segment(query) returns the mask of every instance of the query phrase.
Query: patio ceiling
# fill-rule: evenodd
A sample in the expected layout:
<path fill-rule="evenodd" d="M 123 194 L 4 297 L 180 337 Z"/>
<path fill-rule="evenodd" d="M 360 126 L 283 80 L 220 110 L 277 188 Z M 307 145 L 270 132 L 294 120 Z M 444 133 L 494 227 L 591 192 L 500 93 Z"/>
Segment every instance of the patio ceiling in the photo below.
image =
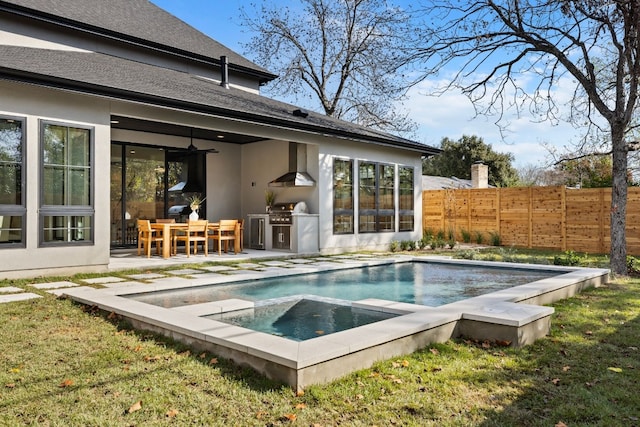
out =
<path fill-rule="evenodd" d="M 200 128 L 196 128 L 168 123 L 152 121 L 113 115 L 111 118 L 111 128 L 120 129 L 175 136 L 205 140 L 237 144 L 244 144 L 256 142 L 264 140 L 264 138 L 232 133 Z"/>

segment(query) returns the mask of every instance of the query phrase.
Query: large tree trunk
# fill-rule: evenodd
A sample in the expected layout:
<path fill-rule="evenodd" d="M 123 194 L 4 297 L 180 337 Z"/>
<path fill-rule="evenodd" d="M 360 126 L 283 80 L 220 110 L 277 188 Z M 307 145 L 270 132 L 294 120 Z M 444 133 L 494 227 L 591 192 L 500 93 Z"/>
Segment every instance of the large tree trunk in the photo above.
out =
<path fill-rule="evenodd" d="M 627 253 L 626 246 L 626 219 L 627 197 L 627 150 L 624 141 L 624 131 L 622 127 L 613 125 L 611 127 L 613 160 L 612 173 L 612 192 L 610 226 L 610 236 L 611 240 L 610 257 L 611 269 L 616 274 L 623 275 L 627 275 L 627 268 L 626 257 Z"/>

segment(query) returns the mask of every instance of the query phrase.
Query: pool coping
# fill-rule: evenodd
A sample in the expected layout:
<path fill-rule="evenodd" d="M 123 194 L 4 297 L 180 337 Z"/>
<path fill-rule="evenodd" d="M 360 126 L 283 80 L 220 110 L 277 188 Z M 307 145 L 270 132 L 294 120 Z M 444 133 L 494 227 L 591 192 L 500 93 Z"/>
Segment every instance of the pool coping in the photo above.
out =
<path fill-rule="evenodd" d="M 432 342 L 440 342 L 460 335 L 480 339 L 502 340 L 516 346 L 526 345 L 548 333 L 553 308 L 542 305 L 572 296 L 587 287 L 598 286 L 608 281 L 610 270 L 602 269 L 450 259 L 430 256 L 399 256 L 377 259 L 360 259 L 342 263 L 325 260 L 314 265 L 302 264 L 289 269 L 243 272 L 227 276 L 153 281 L 146 284 L 126 284 L 120 287 L 98 289 L 87 287 L 65 289 L 62 294 L 76 301 L 126 317 L 135 327 L 155 331 L 198 347 L 207 348 L 219 355 L 250 366 L 269 377 L 286 383 L 299 390 L 310 384 L 330 381 L 356 369 L 366 368 L 376 361 L 409 353 Z M 137 293 L 235 282 L 258 278 L 297 275 L 324 271 L 411 261 L 430 262 L 552 271 L 559 272 L 557 276 L 436 307 L 373 299 L 352 302 L 354 307 L 393 313 L 399 316 L 370 324 L 300 342 L 232 325 L 200 316 L 254 306 L 252 302 L 238 299 L 199 304 L 191 309 L 179 307 L 168 309 L 122 297 Z"/>

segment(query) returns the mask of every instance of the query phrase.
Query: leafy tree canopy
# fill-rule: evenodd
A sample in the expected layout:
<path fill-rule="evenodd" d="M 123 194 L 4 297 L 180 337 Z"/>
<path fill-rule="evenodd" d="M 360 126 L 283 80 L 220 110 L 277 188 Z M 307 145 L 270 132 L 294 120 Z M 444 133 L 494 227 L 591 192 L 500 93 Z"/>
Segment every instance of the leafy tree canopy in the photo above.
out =
<path fill-rule="evenodd" d="M 493 150 L 491 145 L 485 143 L 481 137 L 463 135 L 457 142 L 445 137 L 441 142 L 442 153 L 427 159 L 423 160 L 423 174 L 430 175 L 471 179 L 471 164 L 480 161 L 487 165 L 489 169 L 489 184 L 498 187 L 516 186 L 518 182 L 518 173 L 512 166 L 513 156 L 509 153 L 499 153 Z"/>

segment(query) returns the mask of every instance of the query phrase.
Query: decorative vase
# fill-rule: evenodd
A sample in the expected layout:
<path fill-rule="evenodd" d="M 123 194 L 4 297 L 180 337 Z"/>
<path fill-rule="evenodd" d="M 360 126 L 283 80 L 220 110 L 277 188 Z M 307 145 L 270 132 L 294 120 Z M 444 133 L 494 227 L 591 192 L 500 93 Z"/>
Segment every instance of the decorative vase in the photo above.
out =
<path fill-rule="evenodd" d="M 197 210 L 192 210 L 192 211 L 189 215 L 189 220 L 194 221 L 199 219 L 199 216 Z"/>

